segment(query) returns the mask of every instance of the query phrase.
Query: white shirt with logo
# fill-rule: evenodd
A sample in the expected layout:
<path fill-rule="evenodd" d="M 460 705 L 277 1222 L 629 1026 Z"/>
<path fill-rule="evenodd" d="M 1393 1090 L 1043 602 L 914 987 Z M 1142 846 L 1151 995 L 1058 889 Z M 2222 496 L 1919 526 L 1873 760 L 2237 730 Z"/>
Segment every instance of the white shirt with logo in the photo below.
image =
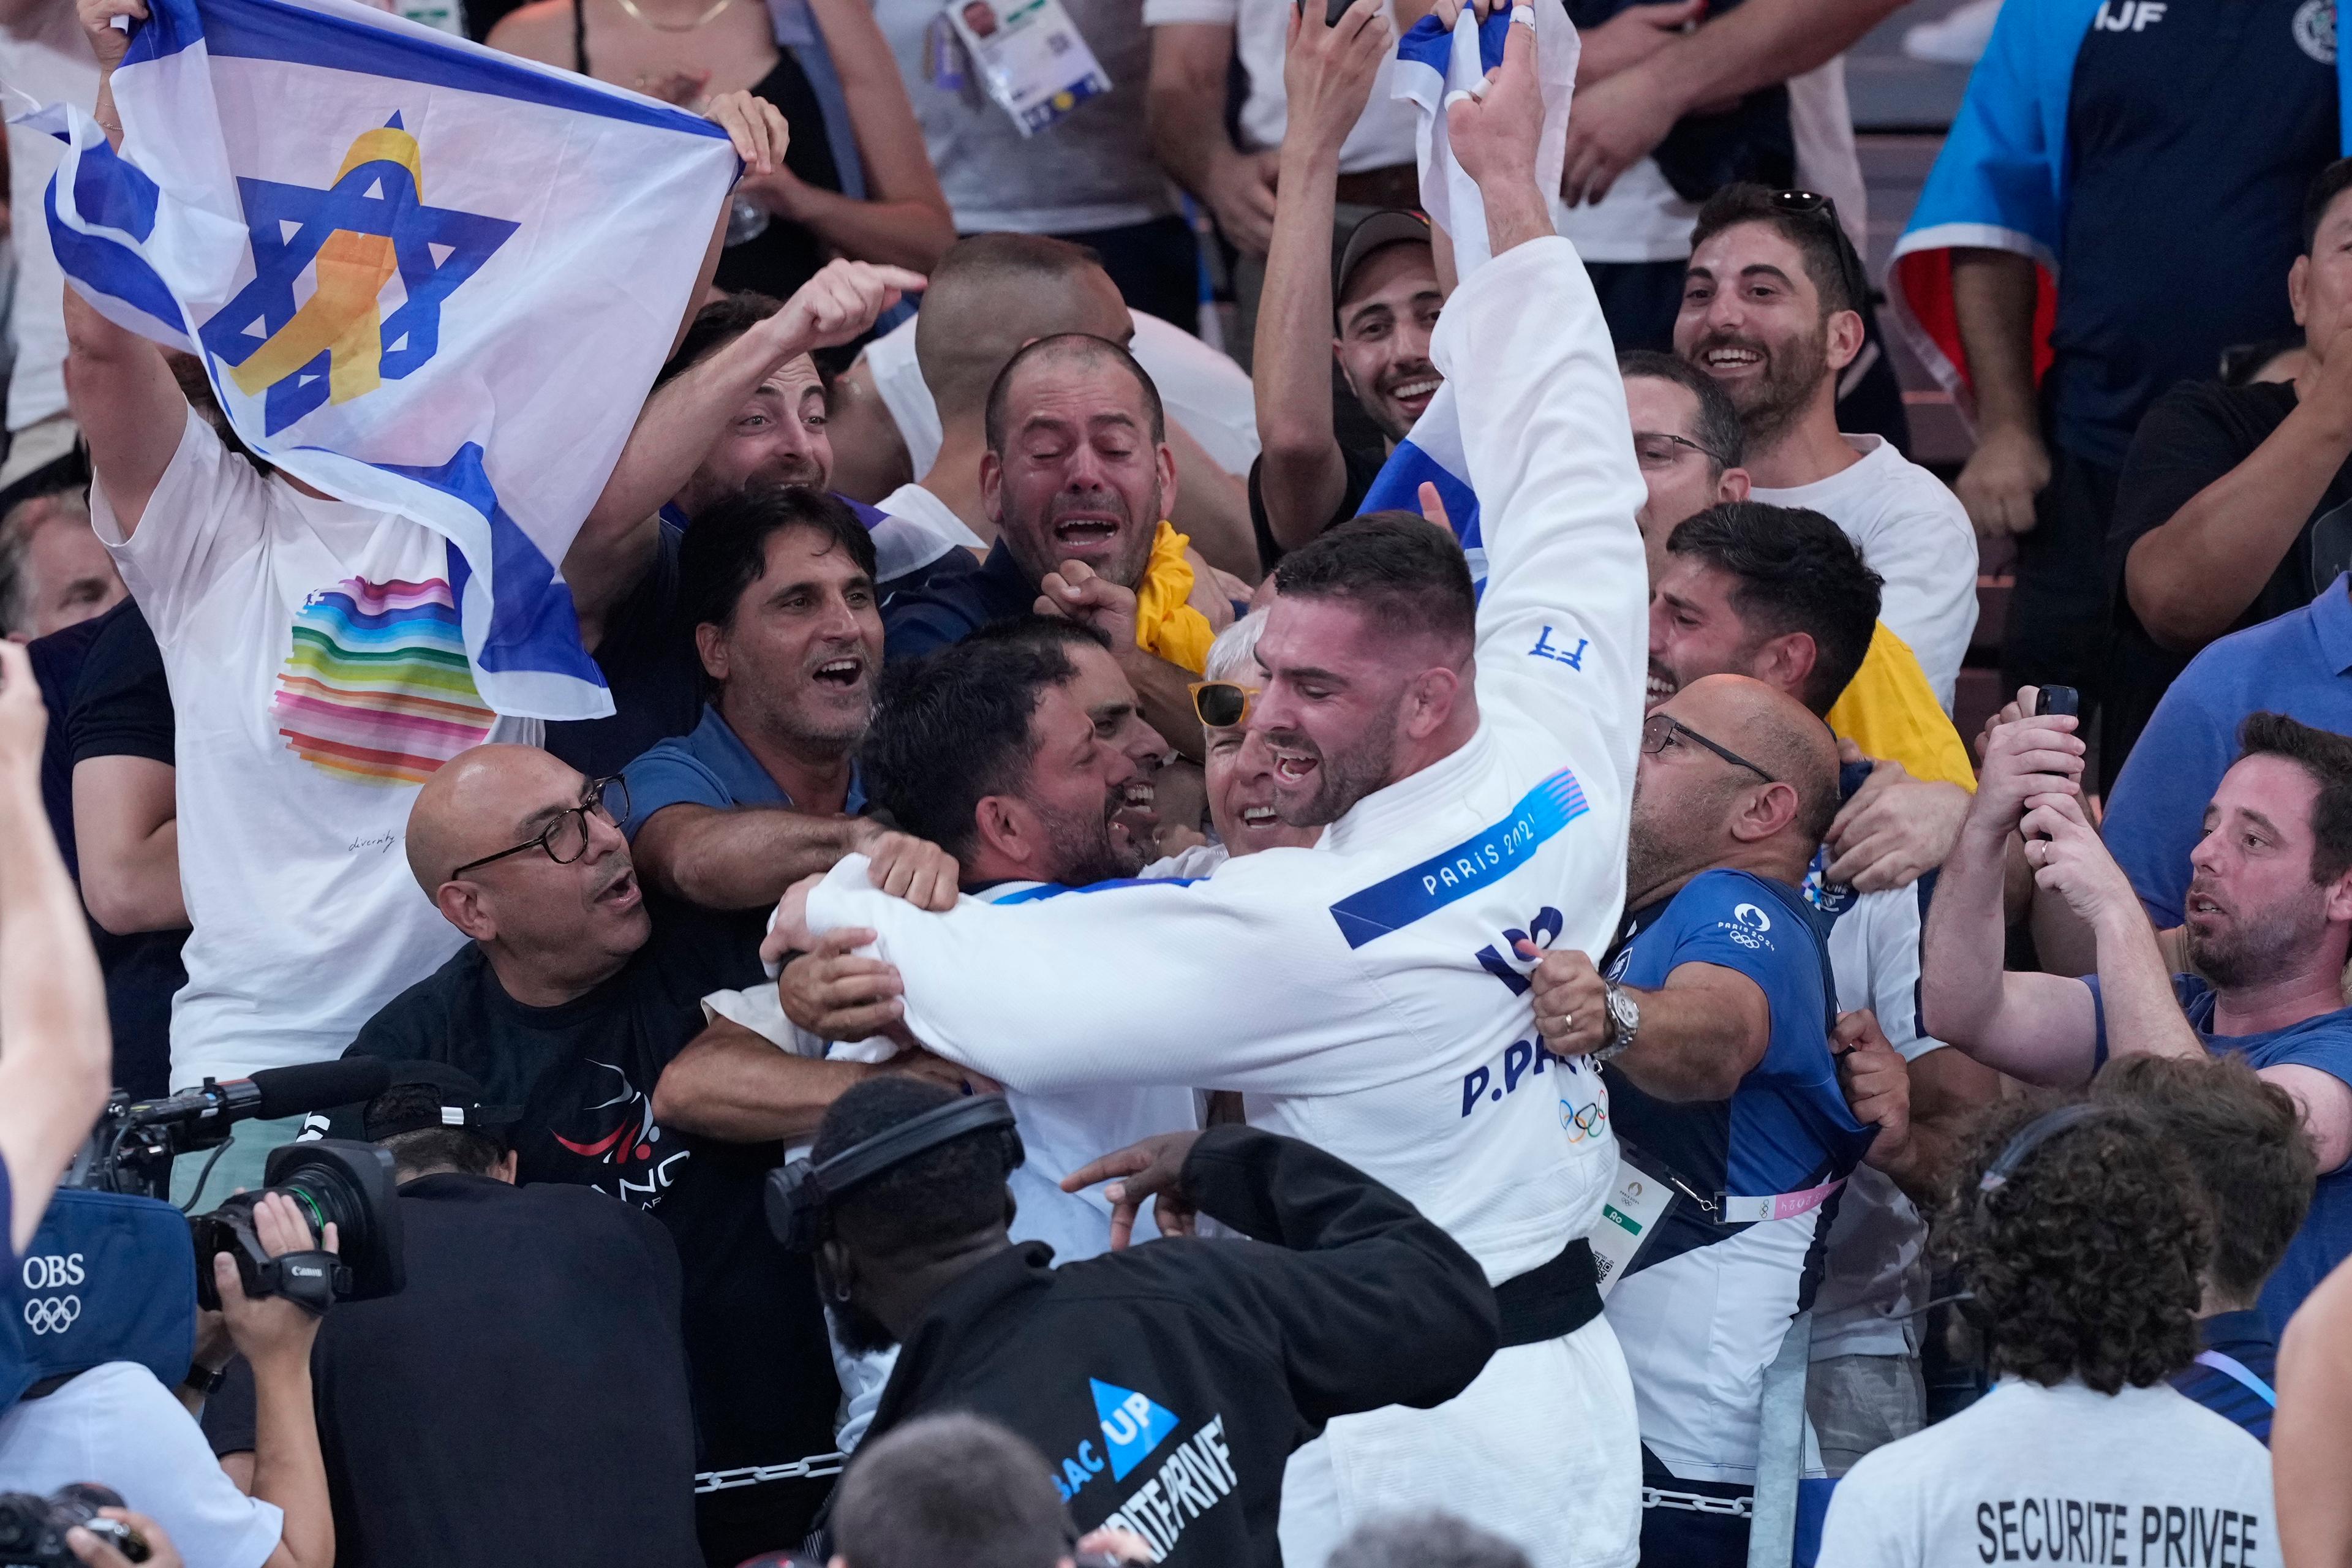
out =
<path fill-rule="evenodd" d="M 923 911 L 873 889 L 863 856 L 846 857 L 808 898 L 811 927 L 869 926 L 905 979 L 908 1026 L 933 1049 L 1023 1091 L 1051 1094 L 1094 1085 L 1150 1084 L 1242 1091 L 1250 1123 L 1317 1143 L 1406 1195 L 1503 1282 L 1548 1263 L 1595 1222 L 1615 1172 L 1614 1137 L 1585 1130 L 1606 1104 L 1598 1073 L 1540 1051 L 1517 934 L 1542 945 L 1605 952 L 1623 903 L 1624 845 L 1646 667 L 1646 570 L 1633 516 L 1643 500 L 1612 343 L 1583 268 L 1567 241 L 1545 237 L 1497 256 L 1457 289 L 1435 334 L 1432 356 L 1458 388 L 1469 477 L 1481 500 L 1490 572 L 1476 624 L 1477 731 L 1458 751 L 1358 802 L 1309 849 L 1275 849 L 1229 860 L 1205 881 L 1118 883 L 1006 905 L 967 899 L 947 913 Z M 1502 1351 L 1465 1394 L 1432 1411 L 1383 1410 L 1332 1422 L 1330 1484 L 1318 1508 L 1284 1510 L 1285 1556 L 1319 1562 L 1302 1540 L 1399 1507 L 1445 1506 L 1514 1538 L 1545 1568 L 1632 1562 L 1638 1544 L 1638 1450 L 1630 1379 L 1605 1320 L 1560 1339 Z M 1543 331 L 1529 331 L 1526 300 L 1544 300 Z"/>
<path fill-rule="evenodd" d="M 383 1004 L 439 966 L 464 941 L 414 880 L 404 852 L 408 814 L 422 781 L 459 751 L 491 740 L 538 743 L 540 721 L 501 719 L 478 695 L 457 627 L 443 537 L 397 515 L 301 494 L 281 475 L 264 478 L 191 411 L 178 447 L 128 539 L 100 483 L 91 486 L 93 523 L 154 631 L 173 698 L 180 874 L 193 931 L 183 951 L 189 981 L 173 1000 L 172 1086 L 338 1057 Z"/>

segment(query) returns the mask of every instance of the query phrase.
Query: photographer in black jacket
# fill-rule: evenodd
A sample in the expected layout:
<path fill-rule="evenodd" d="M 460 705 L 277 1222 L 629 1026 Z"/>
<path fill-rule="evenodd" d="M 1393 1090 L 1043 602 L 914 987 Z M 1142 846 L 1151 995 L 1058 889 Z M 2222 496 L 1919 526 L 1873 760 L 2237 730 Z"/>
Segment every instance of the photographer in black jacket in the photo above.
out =
<path fill-rule="evenodd" d="M 1128 1175 L 1130 1198 L 1157 1192 L 1162 1240 L 1055 1268 L 1049 1247 L 1010 1242 L 1007 1176 L 1022 1157 L 1009 1113 L 992 1122 L 950 1089 L 896 1075 L 855 1086 L 828 1110 L 811 1154 L 800 1203 L 840 1333 L 856 1349 L 904 1345 L 866 1441 L 928 1412 L 964 1410 L 999 1420 L 1045 1454 L 1079 1531 L 1111 1525 L 1142 1535 L 1169 1568 L 1278 1563 L 1276 1525 L 1286 1461 L 1333 1416 L 1399 1404 L 1425 1408 L 1454 1396 L 1483 1369 L 1500 1334 L 1493 1295 L 1475 1260 L 1407 1202 L 1338 1159 L 1296 1141 L 1235 1125 L 1152 1139 L 1069 1178 Z M 879 1170 L 844 1158 L 926 1116 L 955 1120 Z M 1197 1210 L 1265 1245 L 1165 1236 Z"/>

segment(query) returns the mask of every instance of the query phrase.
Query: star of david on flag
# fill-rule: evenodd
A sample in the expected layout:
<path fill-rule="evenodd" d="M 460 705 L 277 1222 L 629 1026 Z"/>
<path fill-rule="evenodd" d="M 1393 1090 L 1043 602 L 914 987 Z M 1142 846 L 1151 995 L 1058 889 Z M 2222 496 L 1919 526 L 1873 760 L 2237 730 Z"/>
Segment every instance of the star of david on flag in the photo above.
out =
<path fill-rule="evenodd" d="M 238 437 L 258 456 L 331 496 L 409 518 L 443 535 L 468 662 L 482 699 L 500 713 L 566 721 L 612 712 L 603 679 L 584 650 L 560 564 L 614 465 L 695 289 L 707 242 L 739 164 L 723 130 L 667 105 L 482 47 L 348 0 L 153 0 L 111 82 L 125 136 L 118 153 L 78 105 L 16 116 L 67 143 L 45 205 L 50 239 L 69 285 L 110 321 L 197 356 Z"/>

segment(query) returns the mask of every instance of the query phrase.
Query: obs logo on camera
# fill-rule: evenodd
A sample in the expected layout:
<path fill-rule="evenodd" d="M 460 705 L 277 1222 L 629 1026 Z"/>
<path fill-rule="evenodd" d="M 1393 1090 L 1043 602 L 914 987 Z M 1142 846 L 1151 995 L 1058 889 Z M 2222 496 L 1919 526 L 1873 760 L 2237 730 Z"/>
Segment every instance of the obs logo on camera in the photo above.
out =
<path fill-rule="evenodd" d="M 26 1258 L 20 1273 L 26 1289 L 35 1291 L 58 1290 L 84 1283 L 83 1253 L 66 1255 L 37 1255 Z M 23 1319 L 34 1335 L 62 1333 L 70 1329 L 80 1314 L 82 1305 L 77 1294 L 28 1300 L 23 1309 Z"/>

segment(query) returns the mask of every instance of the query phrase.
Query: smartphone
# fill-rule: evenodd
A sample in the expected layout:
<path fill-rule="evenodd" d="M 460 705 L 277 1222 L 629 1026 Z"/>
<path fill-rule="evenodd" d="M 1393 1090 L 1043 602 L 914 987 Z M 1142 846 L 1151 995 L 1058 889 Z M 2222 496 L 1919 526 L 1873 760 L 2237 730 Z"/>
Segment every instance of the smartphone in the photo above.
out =
<path fill-rule="evenodd" d="M 2078 689 L 2068 686 L 2052 685 L 2039 689 L 2034 716 L 2063 715 L 2068 716 L 2080 716 L 2080 698 Z"/>

